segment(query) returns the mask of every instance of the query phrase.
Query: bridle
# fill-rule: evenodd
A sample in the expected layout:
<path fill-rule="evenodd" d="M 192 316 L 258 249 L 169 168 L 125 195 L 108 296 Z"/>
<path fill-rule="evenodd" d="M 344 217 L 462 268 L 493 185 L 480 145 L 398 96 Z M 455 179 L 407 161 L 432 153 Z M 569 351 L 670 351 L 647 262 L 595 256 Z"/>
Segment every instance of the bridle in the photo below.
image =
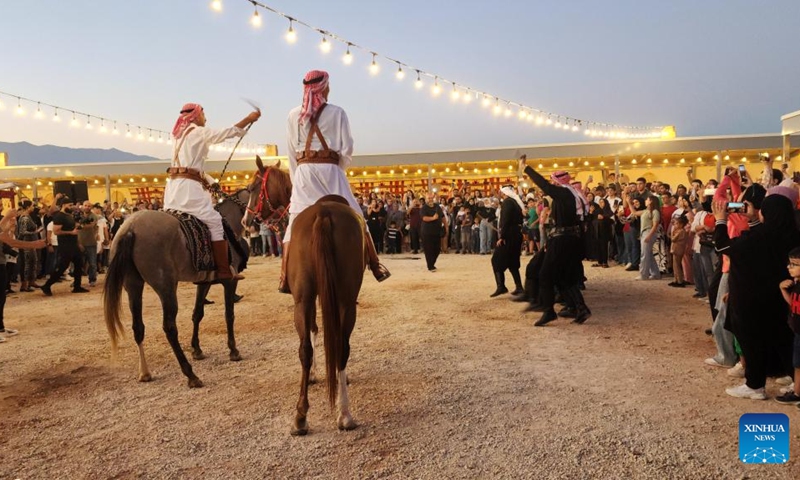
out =
<path fill-rule="evenodd" d="M 269 212 L 268 218 L 270 218 L 277 212 L 277 208 L 273 206 L 270 200 L 268 190 L 268 181 L 272 168 L 267 168 L 263 176 L 259 174 L 255 176 L 261 180 L 261 185 L 255 209 L 250 209 L 248 204 L 246 207 L 246 212 L 252 215 L 260 221 L 264 220 L 262 213 L 265 205 Z M 289 213 L 289 205 L 286 205 L 282 213 L 278 216 L 277 221 L 279 222 Z"/>
<path fill-rule="evenodd" d="M 228 194 L 224 192 L 219 191 L 219 196 L 226 200 L 229 200 L 238 206 L 243 212 L 247 211 L 248 207 L 246 203 L 239 198 L 239 194 L 243 191 L 247 191 L 246 187 L 245 189 L 241 189 L 237 191 L 232 194 Z M 218 209 L 221 204 L 220 202 L 215 205 L 215 209 Z"/>

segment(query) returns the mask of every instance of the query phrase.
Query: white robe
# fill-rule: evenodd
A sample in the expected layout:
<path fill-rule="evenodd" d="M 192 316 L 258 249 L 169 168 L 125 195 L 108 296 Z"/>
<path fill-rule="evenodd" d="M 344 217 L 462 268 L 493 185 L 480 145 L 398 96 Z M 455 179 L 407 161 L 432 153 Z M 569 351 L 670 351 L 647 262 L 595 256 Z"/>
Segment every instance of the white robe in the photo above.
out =
<path fill-rule="evenodd" d="M 339 164 L 309 164 L 297 165 L 297 155 L 305 150 L 305 144 L 310 128 L 310 121 L 301 127 L 298 122 L 302 107 L 297 107 L 289 112 L 287 130 L 290 173 L 293 186 L 289 211 L 289 223 L 283 241 L 288 243 L 291 239 L 291 228 L 295 217 L 305 209 L 315 204 L 319 198 L 328 195 L 338 195 L 344 198 L 357 213 L 363 217 L 363 212 L 354 196 L 346 175 L 346 168 L 352 163 L 353 141 L 347 116 L 342 108 L 328 103 L 318 121 L 319 128 L 330 150 L 337 152 L 340 156 Z M 321 150 L 323 146 L 315 134 L 311 143 L 311 150 Z"/>
<path fill-rule="evenodd" d="M 210 231 L 212 241 L 220 241 L 224 239 L 221 215 L 215 210 L 212 196 L 199 182 L 186 178 L 175 178 L 170 180 L 165 189 L 164 200 L 164 208 L 177 210 L 188 213 L 196 217 L 207 225 Z M 204 166 L 210 146 L 224 141 L 230 138 L 244 135 L 244 130 L 234 126 L 220 130 L 214 130 L 194 125 L 192 131 L 185 135 L 186 138 L 177 156 L 179 166 L 194 169 L 200 172 L 211 183 L 215 182 L 213 178 L 204 172 Z M 172 151 L 177 148 L 181 140 L 176 138 Z"/>

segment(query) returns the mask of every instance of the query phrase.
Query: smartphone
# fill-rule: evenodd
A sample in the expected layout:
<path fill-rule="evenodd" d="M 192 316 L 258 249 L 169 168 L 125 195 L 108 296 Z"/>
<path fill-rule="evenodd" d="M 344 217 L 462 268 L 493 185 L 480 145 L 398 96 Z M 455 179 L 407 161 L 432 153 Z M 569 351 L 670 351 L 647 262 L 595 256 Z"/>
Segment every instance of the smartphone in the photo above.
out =
<path fill-rule="evenodd" d="M 704 196 L 714 196 L 716 192 L 716 189 L 711 188 L 707 188 L 704 192 Z"/>
<path fill-rule="evenodd" d="M 743 181 L 747 181 L 746 170 L 745 164 L 744 166 L 743 164 L 738 167 L 740 177 L 742 180 Z"/>
<path fill-rule="evenodd" d="M 746 208 L 745 204 L 742 202 L 728 202 L 727 205 L 727 210 L 732 213 L 741 213 L 745 212 Z"/>

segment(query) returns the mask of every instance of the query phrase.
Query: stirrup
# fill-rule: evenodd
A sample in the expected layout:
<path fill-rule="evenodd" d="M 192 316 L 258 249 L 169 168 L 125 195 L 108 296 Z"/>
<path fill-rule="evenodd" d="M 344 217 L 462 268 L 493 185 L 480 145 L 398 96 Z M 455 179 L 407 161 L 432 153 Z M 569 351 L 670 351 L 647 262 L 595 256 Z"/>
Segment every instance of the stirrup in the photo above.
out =
<path fill-rule="evenodd" d="M 374 276 L 378 282 L 382 282 L 389 278 L 391 274 L 386 267 L 382 264 L 378 263 L 377 267 L 373 268 L 371 267 L 372 272 Z"/>

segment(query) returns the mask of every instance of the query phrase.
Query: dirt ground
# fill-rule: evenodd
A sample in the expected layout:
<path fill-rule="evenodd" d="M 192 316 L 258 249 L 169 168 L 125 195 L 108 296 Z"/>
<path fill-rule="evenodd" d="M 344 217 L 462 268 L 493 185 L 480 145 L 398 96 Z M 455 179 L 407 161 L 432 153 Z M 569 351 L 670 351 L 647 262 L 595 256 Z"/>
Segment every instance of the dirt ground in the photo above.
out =
<path fill-rule="evenodd" d="M 137 353 L 129 331 L 117 361 L 112 363 L 98 291 L 83 295 L 69 294 L 65 283 L 57 285 L 51 299 L 38 292 L 9 296 L 5 324 L 21 331 L 0 347 L 0 478 L 564 478 L 618 478 L 797 479 L 800 475 L 800 410 L 770 401 L 761 402 L 728 398 L 723 389 L 738 382 L 702 361 L 714 352 L 713 340 L 702 332 L 709 324 L 708 305 L 691 298 L 692 289 L 668 289 L 666 282 L 636 282 L 620 268 L 586 270 L 590 279 L 585 296 L 595 315 L 582 327 L 562 319 L 542 328 L 533 328 L 534 314 L 522 315 L 507 296 L 489 300 L 494 287 L 488 256 L 441 255 L 436 273 L 428 273 L 423 260 L 406 255 L 384 258 L 394 277 L 382 284 L 365 278 L 349 366 L 351 407 L 359 428 L 351 432 L 338 432 L 321 383 L 311 387 L 308 437 L 289 436 L 299 389 L 298 341 L 292 321 L 292 299 L 277 293 L 278 259 L 254 259 L 239 289 L 245 298 L 237 307 L 236 334 L 243 361 L 229 362 L 219 287 L 213 287 L 200 337 L 207 359 L 191 363 L 206 387 L 189 389 L 161 329 L 161 307 L 151 289 L 145 292 L 146 350 L 154 382 L 137 383 Z M 792 458 L 787 465 L 742 465 L 738 459 L 738 418 L 747 412 L 783 412 L 791 417 Z M 193 285 L 180 286 L 179 330 L 183 345 L 188 348 Z M 778 387 L 770 380 L 767 393 L 774 397 Z"/>

